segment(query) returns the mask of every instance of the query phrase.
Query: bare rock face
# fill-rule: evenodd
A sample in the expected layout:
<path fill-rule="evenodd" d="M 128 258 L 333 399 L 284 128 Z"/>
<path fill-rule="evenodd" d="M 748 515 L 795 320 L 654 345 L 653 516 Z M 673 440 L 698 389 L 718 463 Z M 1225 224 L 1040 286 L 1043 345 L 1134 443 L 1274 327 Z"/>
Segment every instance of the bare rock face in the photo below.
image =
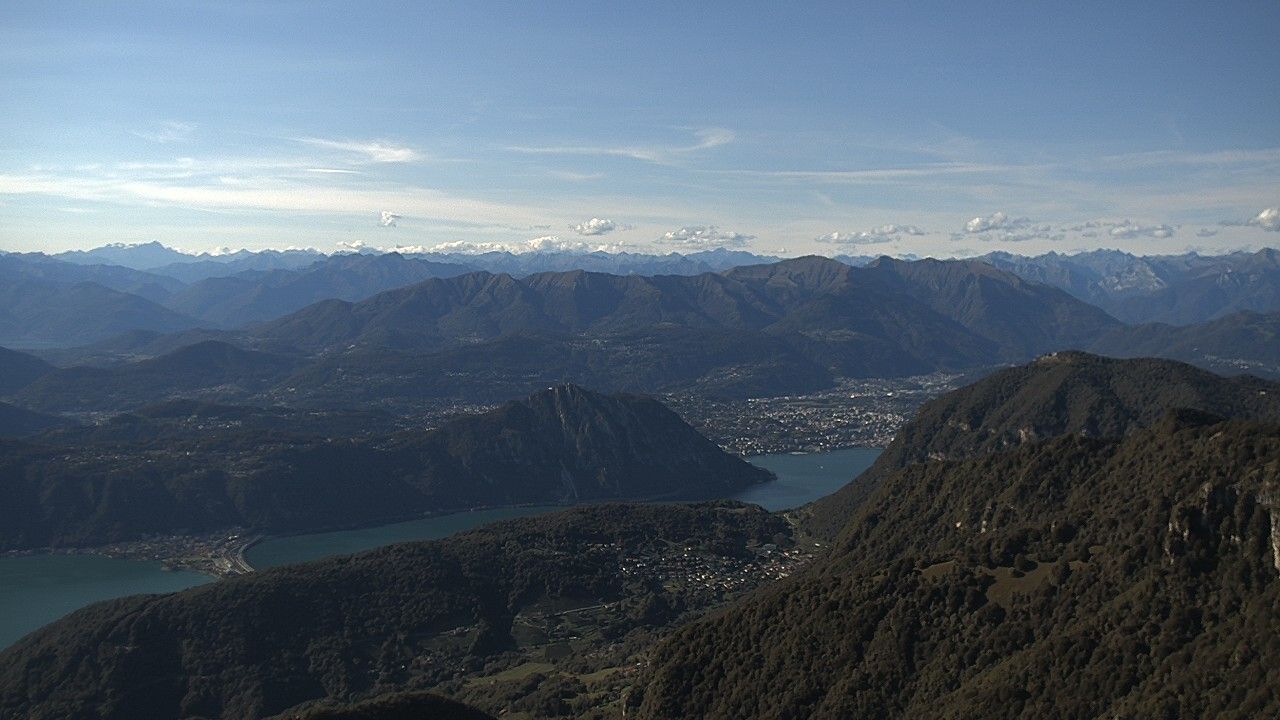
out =
<path fill-rule="evenodd" d="M 1277 571 L 1280 571 L 1280 469 L 1276 469 L 1273 474 L 1275 478 L 1264 481 L 1261 489 L 1258 493 L 1256 500 L 1267 511 L 1269 526 L 1269 543 L 1273 564 Z"/>

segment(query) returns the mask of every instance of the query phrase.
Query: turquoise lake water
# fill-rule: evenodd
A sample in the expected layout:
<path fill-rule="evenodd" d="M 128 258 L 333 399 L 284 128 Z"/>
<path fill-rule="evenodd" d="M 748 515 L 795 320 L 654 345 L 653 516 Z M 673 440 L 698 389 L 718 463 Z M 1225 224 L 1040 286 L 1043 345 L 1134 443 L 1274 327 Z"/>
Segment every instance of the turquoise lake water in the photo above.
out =
<path fill-rule="evenodd" d="M 92 602 L 134 594 L 174 592 L 214 580 L 198 573 L 164 571 L 159 563 L 116 559 L 90 555 L 35 555 L 0 559 L 0 648 L 6 647 L 27 633 Z M 255 567 L 264 568 L 360 551 L 398 542 L 436 539 L 496 521 L 548 512 L 560 508 L 542 506 L 522 508 L 503 508 L 452 514 L 370 528 L 266 539 L 249 550 L 247 558 Z M 881 452 L 877 449 L 851 448 L 824 453 L 764 455 L 749 460 L 776 473 L 779 480 L 749 489 L 734 498 L 776 511 L 798 506 L 835 491 L 869 466 Z"/>
<path fill-rule="evenodd" d="M 192 572 L 162 570 L 161 563 L 116 559 L 92 555 L 34 555 L 0 559 L 0 648 L 6 647 L 30 631 L 94 602 L 134 594 L 173 592 L 213 581 L 212 577 Z"/>

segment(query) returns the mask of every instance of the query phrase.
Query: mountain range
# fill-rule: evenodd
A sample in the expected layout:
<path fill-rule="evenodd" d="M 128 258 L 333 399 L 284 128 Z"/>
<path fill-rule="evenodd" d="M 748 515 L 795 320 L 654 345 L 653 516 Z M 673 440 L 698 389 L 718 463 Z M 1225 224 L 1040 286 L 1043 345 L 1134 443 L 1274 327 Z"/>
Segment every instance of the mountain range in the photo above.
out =
<path fill-rule="evenodd" d="M 1100 307 L 1124 322 L 1187 325 L 1213 320 L 1241 311 L 1272 312 L 1280 308 L 1280 251 L 1268 248 L 1253 253 L 1239 252 L 1218 256 L 1187 255 L 1141 257 L 1114 250 L 1099 250 L 1071 255 L 1052 253 L 1034 257 L 1026 257 L 1003 253 L 991 253 L 978 259 L 1025 278 L 1058 287 L 1085 301 Z"/>
<path fill-rule="evenodd" d="M 302 403 L 322 407 L 446 397 L 490 402 L 559 382 L 576 382 L 604 389 L 646 392 L 687 391 L 743 397 L 808 392 L 833 386 L 836 378 L 901 376 L 1017 362 L 1054 349 L 1084 346 L 1121 326 L 1115 319 L 1059 290 L 1025 281 L 979 262 L 899 261 L 883 258 L 859 269 L 817 256 L 693 276 L 620 276 L 578 271 L 517 277 L 480 272 L 428 280 L 353 303 L 329 299 L 274 321 L 219 335 L 188 331 L 176 337 L 192 343 L 155 358 L 104 368 L 67 368 L 48 375 L 13 394 L 34 409 L 68 411 L 128 409 L 184 394 L 218 402 Z M 155 347 L 163 338 L 141 334 L 113 347 L 133 355 L 139 345 Z M 102 343 L 85 349 L 89 356 L 102 352 Z"/>
<path fill-rule="evenodd" d="M 269 250 L 190 254 L 169 248 L 157 242 L 135 244 L 114 244 L 88 250 L 68 251 L 47 256 L 55 260 L 84 265 L 120 266 L 167 276 L 188 283 L 211 277 L 224 277 L 247 271 L 301 269 L 329 257 L 363 255 L 399 254 L 437 263 L 464 266 L 479 270 L 521 276 L 545 272 L 580 270 L 627 275 L 683 274 L 687 275 L 721 271 L 735 266 L 775 261 L 780 258 L 724 248 L 688 253 L 651 254 L 647 253 L 562 250 L 545 250 L 534 252 L 491 251 L 478 253 L 400 249 L 385 252 L 366 248 L 329 255 L 310 249 Z"/>
<path fill-rule="evenodd" d="M 883 258 L 864 268 L 854 268 L 826 258 L 809 257 L 694 276 L 619 276 L 585 272 L 545 273 L 522 278 L 481 273 L 425 282 L 355 303 L 325 302 L 251 330 L 251 336 L 274 346 L 317 353 L 355 346 L 418 350 L 490 340 L 514 333 L 606 337 L 658 326 L 802 336 L 834 350 L 864 349 L 883 358 L 883 364 L 915 369 L 1026 357 L 1047 349 L 1084 343 L 1119 324 L 1104 313 L 1051 288 L 1026 282 L 978 263 L 926 261 L 910 263 Z"/>
<path fill-rule="evenodd" d="M 21 278 L 0 273 L 0 344 L 34 348 L 86 344 L 140 328 L 163 333 L 179 331 L 196 326 L 198 322 L 138 295 L 111 289 L 95 282 L 64 284 Z"/>
<path fill-rule="evenodd" d="M 166 306 L 218 328 L 238 327 L 248 323 L 276 318 L 322 300 L 335 299 L 353 301 L 363 299 L 383 291 L 435 277 L 449 277 L 469 272 L 469 267 L 408 258 L 395 254 L 382 255 L 341 255 L 323 259 L 303 268 L 240 272 L 234 275 L 208 278 L 193 283 L 175 292 L 164 301 Z"/>
<path fill-rule="evenodd" d="M 181 397 L 217 402 L 334 408 L 372 402 L 409 411 L 444 398 L 491 403 L 567 381 L 611 391 L 676 392 L 739 397 L 808 393 L 833 387 L 840 378 L 883 377 L 990 368 L 1058 350 L 1081 349 L 1117 356 L 1149 355 L 1176 358 L 1217 370 L 1280 377 L 1279 314 L 1244 311 L 1195 325 L 1125 325 L 1073 295 L 1130 298 L 1185 288 L 1215 276 L 1214 286 L 1264 301 L 1267 295 L 1240 290 L 1267 286 L 1273 252 L 1212 257 L 1186 256 L 1141 259 L 1149 273 L 1135 271 L 1133 256 L 1105 252 L 1014 260 L 1004 255 L 969 261 L 875 259 L 860 266 L 813 256 L 692 275 L 616 275 L 579 270 L 512 276 L 395 254 L 350 254 L 322 258 L 303 268 L 247 271 L 188 284 L 153 272 L 27 255 L 0 256 L 10 302 L 0 314 L 0 335 L 49 346 L 76 340 L 81 348 L 39 350 L 64 368 L 36 379 L 20 372 L 0 386 L 0 396 L 41 413 L 122 411 Z M 697 263 L 744 261 L 741 253 L 698 254 Z M 1066 288 L 1062 290 L 996 268 L 1000 264 Z M 252 255 L 193 261 L 225 264 L 259 257 Z M 1094 280 L 1076 282 L 1087 269 Z"/>
<path fill-rule="evenodd" d="M 193 343 L 156 357 L 109 367 L 77 366 L 51 370 L 21 386 L 13 395 L 17 402 L 31 407 L 52 411 L 119 411 L 178 397 L 211 396 L 225 402 L 245 399 L 274 385 L 300 366 L 296 358 L 249 350 L 222 341 L 208 340 Z"/>
<path fill-rule="evenodd" d="M 0 280 L 11 286 L 9 316 L 0 315 L 0 343 L 28 347 L 63 347 L 95 343 L 128 331 L 168 332 L 197 327 L 227 329 L 282 316 L 327 298 L 358 302 L 377 293 L 436 277 L 451 277 L 479 269 L 522 276 L 538 272 L 585 269 L 622 274 L 697 274 L 770 259 L 741 252 L 719 251 L 681 255 L 538 253 L 526 256 L 511 253 L 451 254 L 348 253 L 324 255 L 314 251 L 244 251 L 221 255 L 187 255 L 155 243 L 131 246 L 114 246 L 48 255 L 37 253 L 0 254 Z M 30 295 L 30 303 L 17 302 Z"/>
<path fill-rule="evenodd" d="M 520 278 L 538 274 L 578 270 L 624 276 L 693 275 L 723 272 L 735 267 L 774 263 L 778 258 L 722 249 L 685 255 L 558 251 L 521 253 L 355 252 L 327 255 L 311 250 L 264 251 L 190 255 L 153 243 L 120 245 L 48 255 L 37 253 L 0 253 L 0 279 L 29 282 L 28 291 L 51 285 L 60 287 L 88 283 L 143 298 L 185 318 L 188 325 L 228 328 L 273 319 L 324 299 L 358 300 L 431 277 L 450 277 L 475 270 Z M 1221 256 L 1181 255 L 1142 257 L 1108 249 L 1069 255 L 1053 253 L 1032 257 L 995 252 L 976 259 L 1031 281 L 1051 285 L 1098 306 L 1124 322 L 1184 325 L 1213 320 L 1239 311 L 1270 312 L 1280 309 L 1280 253 L 1266 248 L 1255 253 L 1239 252 Z M 24 346 L 77 344 L 101 339 L 115 328 L 74 333 L 55 325 L 48 331 L 33 334 L 30 326 L 15 325 L 0 340 Z M 126 329 L 170 331 L 173 321 L 134 317 Z M 859 268 L 875 262 L 876 258 L 841 255 L 838 261 Z M 56 317 L 62 310 L 51 306 L 48 313 Z"/>
<path fill-rule="evenodd" d="M 1222 318 L 1194 325 L 1177 326 L 1155 323 L 1119 328 L 1106 333 L 1090 346 L 1093 351 L 1120 357 L 1158 356 L 1190 362 L 1221 373 L 1249 373 L 1280 380 L 1280 312 L 1260 313 L 1243 311 Z"/>

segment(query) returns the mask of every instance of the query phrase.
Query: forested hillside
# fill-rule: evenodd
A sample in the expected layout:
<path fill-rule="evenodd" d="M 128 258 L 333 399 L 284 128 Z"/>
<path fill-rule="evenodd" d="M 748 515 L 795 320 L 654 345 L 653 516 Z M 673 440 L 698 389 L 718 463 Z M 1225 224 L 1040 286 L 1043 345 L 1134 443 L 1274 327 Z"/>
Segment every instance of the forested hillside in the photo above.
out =
<path fill-rule="evenodd" d="M 1280 425 L 1230 421 L 1192 411 L 1175 411 L 1155 425 L 1115 440 L 1067 436 L 972 460 L 928 462 L 896 471 L 855 511 L 829 557 L 800 577 L 771 588 L 720 615 L 677 632 L 658 647 L 633 699 L 636 717 L 882 718 L 1171 717 L 1258 718 L 1280 713 L 1280 619 L 1273 610 L 1280 599 L 1280 549 L 1274 539 L 1280 516 Z"/>

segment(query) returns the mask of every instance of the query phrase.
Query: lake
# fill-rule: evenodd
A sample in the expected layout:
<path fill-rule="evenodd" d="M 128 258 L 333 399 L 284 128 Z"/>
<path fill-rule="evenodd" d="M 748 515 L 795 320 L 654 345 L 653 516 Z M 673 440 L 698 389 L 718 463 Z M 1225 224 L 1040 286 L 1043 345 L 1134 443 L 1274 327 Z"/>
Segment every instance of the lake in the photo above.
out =
<path fill-rule="evenodd" d="M 357 552 L 399 542 L 437 539 L 497 521 L 546 513 L 563 508 L 555 506 L 490 509 L 446 515 L 363 529 L 271 538 L 258 543 L 247 552 L 246 559 L 256 568 L 261 569 Z M 833 492 L 869 466 L 882 451 L 871 448 L 849 448 L 824 453 L 765 455 L 749 459 L 752 463 L 772 471 L 779 477 L 777 481 L 750 488 L 732 499 L 758 504 L 771 511 L 796 507 Z"/>
<path fill-rule="evenodd" d="M 0 559 L 0 648 L 5 648 L 30 631 L 94 602 L 134 594 L 174 592 L 212 581 L 212 577 L 192 572 L 163 570 L 159 562 L 117 559 L 93 555 L 33 555 Z"/>
<path fill-rule="evenodd" d="M 748 458 L 753 464 L 772 471 L 779 477 L 776 481 L 753 487 L 737 495 L 734 499 L 759 505 L 771 511 L 794 508 L 833 493 L 869 467 L 881 453 L 880 448 L 848 448 L 828 452 L 808 454 L 775 454 Z"/>
<path fill-rule="evenodd" d="M 158 562 L 115 559 L 90 555 L 37 555 L 0 559 L 0 648 L 6 647 L 30 631 L 93 602 L 132 594 L 173 592 L 214 580 L 196 573 L 164 571 Z M 519 508 L 500 508 L 445 515 L 363 529 L 271 538 L 251 547 L 246 558 L 258 569 L 356 552 L 398 542 L 436 539 L 500 520 L 539 514 L 559 509 L 551 505 Z M 774 511 L 798 506 L 835 491 L 869 466 L 880 453 L 880 449 L 850 448 L 823 453 L 763 455 L 749 460 L 777 474 L 777 481 L 748 489 L 733 499 L 754 503 Z"/>
<path fill-rule="evenodd" d="M 400 542 L 437 539 L 497 521 L 546 513 L 563 508 L 557 506 L 532 506 L 526 507 L 488 509 L 437 516 L 416 520 L 362 529 L 270 538 L 253 545 L 246 554 L 246 558 L 254 568 L 261 569 L 357 552 Z"/>

